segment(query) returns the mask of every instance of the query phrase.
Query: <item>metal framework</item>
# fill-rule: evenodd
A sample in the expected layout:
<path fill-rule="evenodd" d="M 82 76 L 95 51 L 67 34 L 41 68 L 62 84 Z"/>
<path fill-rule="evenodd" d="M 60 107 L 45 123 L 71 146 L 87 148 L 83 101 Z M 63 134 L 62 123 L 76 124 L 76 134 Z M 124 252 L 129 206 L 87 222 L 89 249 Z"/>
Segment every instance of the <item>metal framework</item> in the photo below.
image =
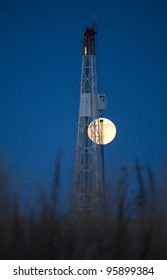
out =
<path fill-rule="evenodd" d="M 97 119 L 104 108 L 102 102 L 105 102 L 105 96 L 97 93 L 96 63 L 96 57 L 95 34 L 96 36 L 95 24 L 92 24 L 92 27 L 87 27 L 84 33 L 81 77 L 80 92 L 80 101 L 78 125 L 78 134 L 77 141 L 76 158 L 74 174 L 73 203 L 73 209 L 74 215 L 93 215 L 98 216 L 104 214 L 104 187 L 103 156 L 103 149 L 102 145 L 97 144 L 98 140 L 97 138 L 94 142 L 89 139 L 87 131 L 89 125 L 93 120 Z M 95 125 L 94 125 L 92 133 L 94 134 L 94 138 L 98 137 Z"/>

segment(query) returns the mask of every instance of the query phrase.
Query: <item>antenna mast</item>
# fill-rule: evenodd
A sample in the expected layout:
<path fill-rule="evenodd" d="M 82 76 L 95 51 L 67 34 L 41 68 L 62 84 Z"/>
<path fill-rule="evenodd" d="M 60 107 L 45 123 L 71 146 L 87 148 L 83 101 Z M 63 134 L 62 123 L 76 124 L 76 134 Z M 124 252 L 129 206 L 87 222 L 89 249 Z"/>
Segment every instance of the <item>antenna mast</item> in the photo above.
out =
<path fill-rule="evenodd" d="M 73 199 L 73 213 L 78 216 L 93 215 L 98 216 L 104 214 L 104 177 L 103 166 L 104 164 L 103 159 L 102 146 L 97 143 L 96 138 L 94 142 L 89 139 L 88 134 L 88 127 L 91 122 L 98 118 L 100 114 L 105 108 L 105 95 L 97 93 L 96 61 L 96 45 L 95 40 L 97 32 L 96 33 L 95 21 L 91 27 L 86 27 L 84 32 L 81 76 L 80 93 L 80 101 L 78 123 L 78 130 L 76 154 L 76 158 L 74 174 Z M 92 132 L 95 138 L 97 137 L 97 127 L 94 125 Z"/>

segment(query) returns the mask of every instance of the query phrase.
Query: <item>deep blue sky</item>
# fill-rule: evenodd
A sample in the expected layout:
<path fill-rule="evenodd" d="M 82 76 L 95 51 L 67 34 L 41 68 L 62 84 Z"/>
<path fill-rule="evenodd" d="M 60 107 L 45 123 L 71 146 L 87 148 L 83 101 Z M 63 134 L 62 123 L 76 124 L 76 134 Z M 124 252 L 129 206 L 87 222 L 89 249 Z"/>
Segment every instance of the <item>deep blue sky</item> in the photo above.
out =
<path fill-rule="evenodd" d="M 117 128 L 117 136 L 113 142 L 106 147 L 106 169 L 115 167 L 125 163 L 132 165 L 137 156 L 142 164 L 150 164 L 155 171 L 167 162 L 167 39 L 167 2 L 160 0 L 109 0 L 97 1 L 89 0 L 39 1 L 35 0 L 15 1 L 1 0 L 0 5 L 0 107 L 0 158 L 8 158 L 12 171 L 20 174 L 27 180 L 52 180 L 56 152 L 62 150 L 63 154 L 62 161 L 64 172 L 71 174 L 74 165 L 79 104 L 82 48 L 81 44 L 84 28 L 92 23 L 93 14 L 96 13 L 98 33 L 97 44 L 97 63 L 98 85 L 99 92 L 104 92 L 108 97 L 109 106 L 104 115 L 113 121 Z"/>

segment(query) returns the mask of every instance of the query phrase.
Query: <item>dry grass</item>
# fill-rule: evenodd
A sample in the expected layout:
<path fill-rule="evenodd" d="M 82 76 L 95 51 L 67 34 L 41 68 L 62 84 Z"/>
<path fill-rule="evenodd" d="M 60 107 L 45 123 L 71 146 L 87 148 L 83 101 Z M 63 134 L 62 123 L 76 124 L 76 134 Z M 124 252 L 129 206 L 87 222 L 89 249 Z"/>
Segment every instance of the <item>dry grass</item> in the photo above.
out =
<path fill-rule="evenodd" d="M 125 168 L 115 187 L 114 197 L 108 201 L 110 206 L 105 217 L 93 218 L 76 218 L 68 216 L 64 217 L 57 214 L 58 192 L 60 181 L 60 154 L 56 163 L 54 180 L 51 186 L 51 196 L 46 198 L 44 192 L 40 197 L 41 204 L 38 210 L 38 214 L 34 212 L 30 213 L 25 216 L 21 215 L 19 200 L 11 191 L 11 182 L 9 173 L 7 167 L 3 165 L 0 168 L 0 259 L 167 259 L 167 221 L 164 214 L 166 204 L 161 202 L 156 194 L 157 186 L 151 170 L 148 166 L 145 177 L 143 174 L 143 170 L 137 161 L 135 168 L 138 185 L 138 191 L 133 199 L 129 200 L 128 187 L 129 189 L 129 175 Z"/>

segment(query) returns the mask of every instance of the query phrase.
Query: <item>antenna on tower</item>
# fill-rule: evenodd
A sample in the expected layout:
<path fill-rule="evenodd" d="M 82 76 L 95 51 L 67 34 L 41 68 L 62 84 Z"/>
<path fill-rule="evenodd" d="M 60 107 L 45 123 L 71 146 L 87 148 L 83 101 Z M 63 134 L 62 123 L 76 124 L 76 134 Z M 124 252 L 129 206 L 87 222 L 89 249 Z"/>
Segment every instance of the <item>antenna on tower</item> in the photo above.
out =
<path fill-rule="evenodd" d="M 97 16 L 94 12 L 93 17 L 93 22 L 96 27 L 96 22 Z"/>
<path fill-rule="evenodd" d="M 94 12 L 93 17 L 93 24 L 96 31 L 97 33 L 97 21 L 98 17 Z"/>

